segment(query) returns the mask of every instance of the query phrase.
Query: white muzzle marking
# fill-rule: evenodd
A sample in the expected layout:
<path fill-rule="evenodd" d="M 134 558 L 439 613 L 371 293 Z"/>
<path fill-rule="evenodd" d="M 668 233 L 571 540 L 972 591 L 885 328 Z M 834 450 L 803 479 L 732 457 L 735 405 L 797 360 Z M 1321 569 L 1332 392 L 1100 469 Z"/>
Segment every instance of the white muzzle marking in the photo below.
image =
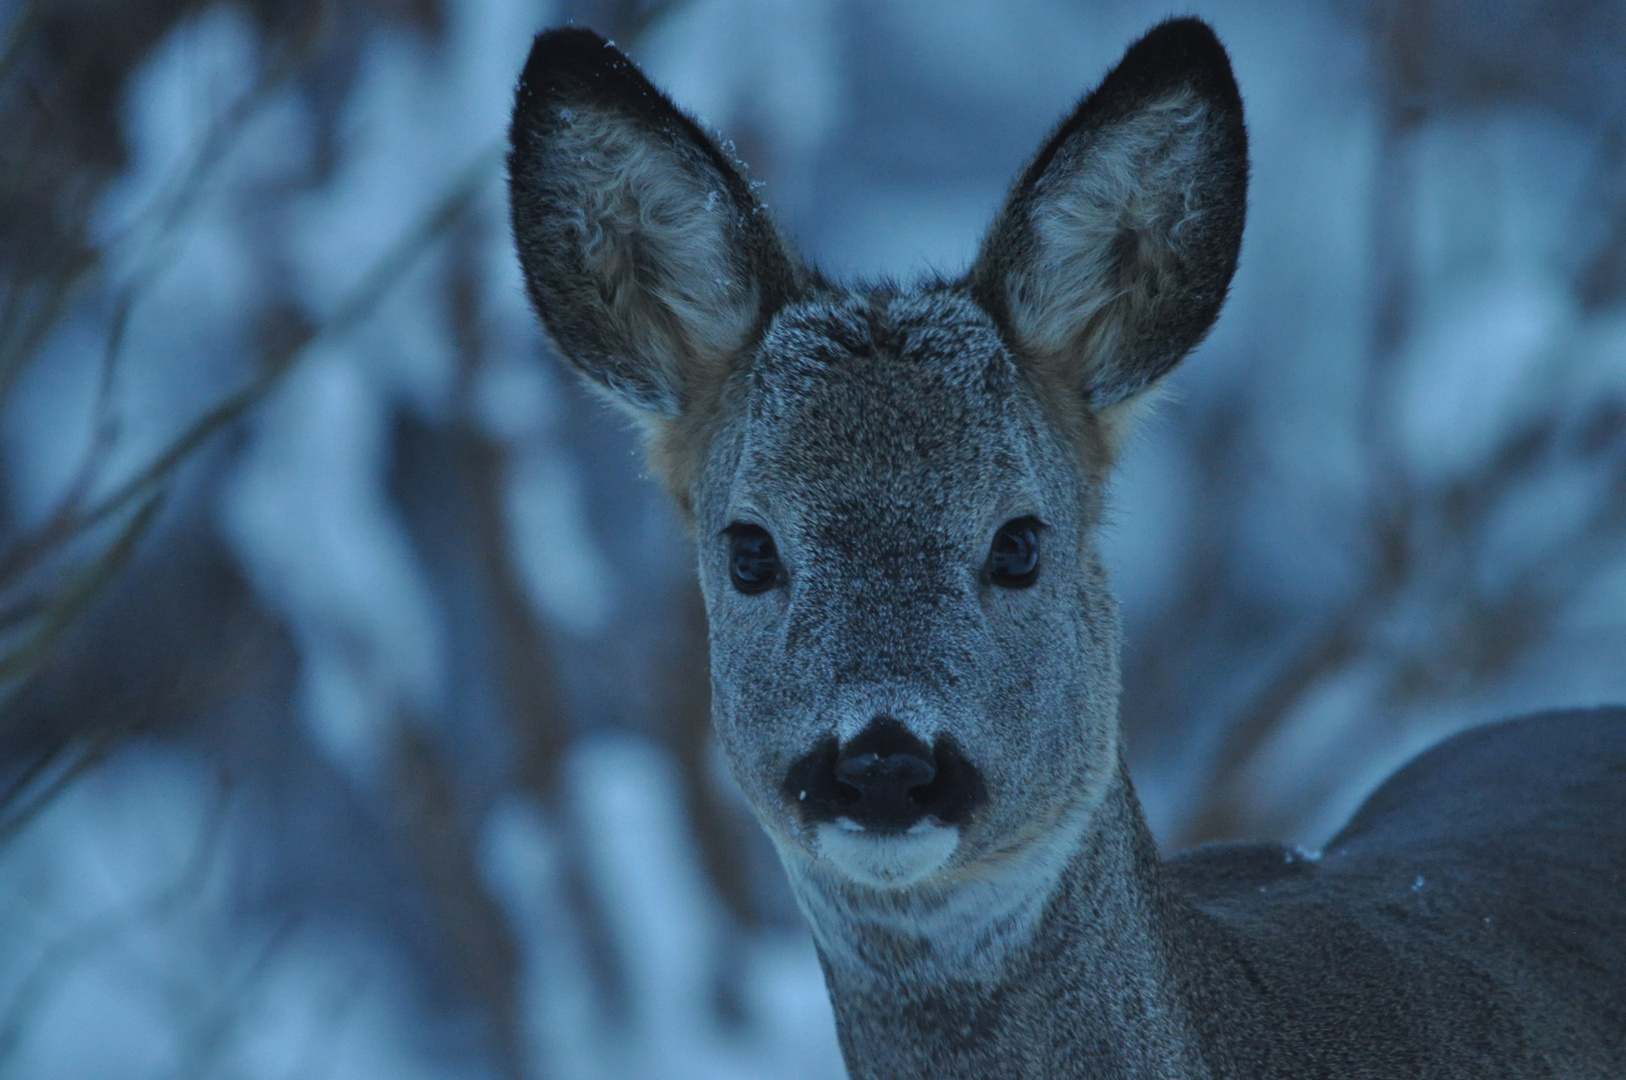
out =
<path fill-rule="evenodd" d="M 819 824 L 816 831 L 816 846 L 820 855 L 857 882 L 878 888 L 899 889 L 915 884 L 942 867 L 957 849 L 960 837 L 958 827 L 941 825 L 928 820 L 918 822 L 904 833 L 879 833 L 866 830 L 845 817 L 834 823 Z"/>

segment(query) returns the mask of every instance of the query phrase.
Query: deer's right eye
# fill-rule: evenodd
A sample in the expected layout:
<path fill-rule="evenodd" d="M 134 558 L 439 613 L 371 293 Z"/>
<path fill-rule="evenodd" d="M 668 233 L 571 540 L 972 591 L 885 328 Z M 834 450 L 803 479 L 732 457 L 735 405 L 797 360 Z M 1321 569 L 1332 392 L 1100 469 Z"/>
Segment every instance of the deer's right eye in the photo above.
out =
<path fill-rule="evenodd" d="M 767 591 L 783 581 L 785 575 L 772 538 L 766 530 L 756 525 L 737 523 L 725 530 L 730 542 L 730 577 L 735 588 L 742 593 L 752 594 Z"/>

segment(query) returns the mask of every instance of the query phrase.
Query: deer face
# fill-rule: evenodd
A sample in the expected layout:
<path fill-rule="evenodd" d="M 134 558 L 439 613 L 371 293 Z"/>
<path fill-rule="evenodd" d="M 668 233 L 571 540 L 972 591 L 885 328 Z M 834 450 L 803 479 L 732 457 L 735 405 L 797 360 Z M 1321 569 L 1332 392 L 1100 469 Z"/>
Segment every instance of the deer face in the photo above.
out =
<path fill-rule="evenodd" d="M 795 879 L 851 894 L 882 894 L 991 880 L 1086 821 L 1116 768 L 1117 621 L 1091 537 L 1115 443 L 1134 403 L 1200 339 L 1217 316 L 1239 249 L 1247 170 L 1241 107 L 1223 50 L 1200 22 L 1174 21 L 1151 32 L 1059 128 L 1018 182 L 966 277 L 912 289 L 838 289 L 795 259 L 733 163 L 614 50 L 586 30 L 553 31 L 538 38 L 518 91 L 510 163 L 515 233 L 531 296 L 558 351 L 646 427 L 653 461 L 693 524 L 711 629 L 714 710 L 727 761 Z"/>
<path fill-rule="evenodd" d="M 788 306 L 775 316 L 742 379 L 740 407 L 714 441 L 694 500 L 702 580 L 712 627 L 714 710 L 724 749 L 757 814 L 787 856 L 880 888 L 903 886 L 938 873 L 969 873 L 1085 802 L 1113 763 L 1116 625 L 1089 536 L 1096 495 L 1072 445 L 1056 432 L 989 316 L 963 296 L 948 290 L 916 296 L 849 296 Z"/>

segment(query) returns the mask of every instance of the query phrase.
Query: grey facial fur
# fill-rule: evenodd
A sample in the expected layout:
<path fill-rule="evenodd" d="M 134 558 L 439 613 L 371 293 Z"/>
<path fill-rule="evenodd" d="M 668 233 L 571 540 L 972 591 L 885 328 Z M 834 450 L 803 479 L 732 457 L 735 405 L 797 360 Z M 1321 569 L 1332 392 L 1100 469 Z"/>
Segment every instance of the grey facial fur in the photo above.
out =
<path fill-rule="evenodd" d="M 820 863 L 814 837 L 777 785 L 797 756 L 829 734 L 848 741 L 878 714 L 896 717 L 924 740 L 949 731 L 983 771 L 988 792 L 987 810 L 965 829 L 941 880 L 973 879 L 1040 842 L 1058 822 L 1099 797 L 1114 768 L 1117 619 L 1088 534 L 1096 509 L 1071 446 L 1053 431 L 989 318 L 963 296 L 947 289 L 919 296 L 871 297 L 789 305 L 775 319 L 749 372 L 746 407 L 721 428 L 695 501 L 714 657 L 714 715 L 735 774 L 786 860 L 826 888 L 841 889 Z M 1029 514 L 1046 523 L 1045 571 L 1030 590 L 1004 591 L 978 580 L 990 539 L 1000 523 Z M 722 529 L 735 520 L 761 524 L 775 537 L 789 574 L 789 587 L 760 597 L 739 594 L 727 582 Z M 1072 669 L 1065 681 L 1035 677 L 1056 667 Z"/>
<path fill-rule="evenodd" d="M 819 949 L 853 1077 L 1620 1077 L 1626 1069 L 1626 711 L 1556 714 L 1471 733 L 1425 755 L 1377 793 L 1318 863 L 1271 845 L 1235 845 L 1159 860 L 1122 759 L 1117 720 L 1119 625 L 1094 541 L 1107 474 L 1131 414 L 1216 320 L 1241 250 L 1248 164 L 1242 106 L 1225 52 L 1206 25 L 1185 18 L 1154 27 L 1061 125 L 1018 180 L 965 277 L 915 286 L 836 287 L 799 261 L 718 147 L 598 36 L 572 28 L 539 35 L 517 92 L 510 170 L 515 236 L 531 297 L 555 346 L 589 381 L 645 425 L 652 461 L 693 527 L 711 631 L 714 714 L 728 765 L 778 850 Z M 962 786 L 957 801 L 921 803 L 908 823 L 841 809 L 842 764 Z M 1038 578 L 1013 584 L 991 573 L 990 544 L 1013 521 L 1037 535 Z M 777 575 L 737 588 L 732 554 L 742 530 L 771 541 Z M 927 787 L 894 788 L 894 808 Z"/>

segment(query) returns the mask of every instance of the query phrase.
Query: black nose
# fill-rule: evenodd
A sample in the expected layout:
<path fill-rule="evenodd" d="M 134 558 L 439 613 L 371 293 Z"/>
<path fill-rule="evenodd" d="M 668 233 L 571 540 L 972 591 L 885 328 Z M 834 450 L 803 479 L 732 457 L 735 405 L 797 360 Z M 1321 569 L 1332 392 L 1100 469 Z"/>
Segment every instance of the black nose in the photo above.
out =
<path fill-rule="evenodd" d="M 798 805 L 808 822 L 833 822 L 841 817 L 869 831 L 901 833 L 928 816 L 947 826 L 964 823 L 984 795 L 980 776 L 949 735 L 939 735 L 931 748 L 892 717 L 877 717 L 859 734 L 842 747 L 833 737 L 796 762 L 786 775 L 785 794 Z"/>

